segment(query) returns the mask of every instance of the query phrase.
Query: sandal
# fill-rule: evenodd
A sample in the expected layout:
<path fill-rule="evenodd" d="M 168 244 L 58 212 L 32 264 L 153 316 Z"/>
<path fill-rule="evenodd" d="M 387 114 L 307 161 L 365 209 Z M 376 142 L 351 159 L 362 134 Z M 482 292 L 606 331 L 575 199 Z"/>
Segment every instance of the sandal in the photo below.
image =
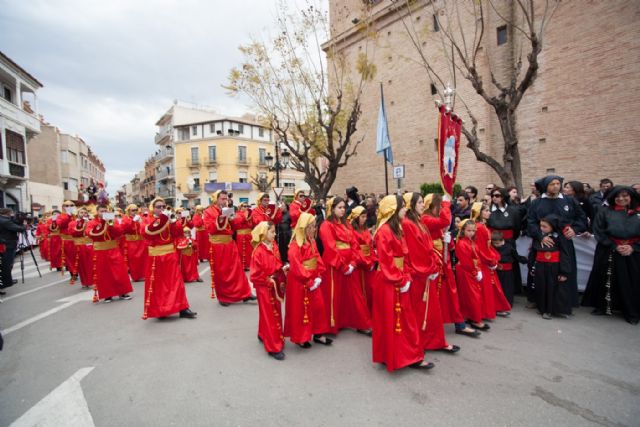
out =
<path fill-rule="evenodd" d="M 331 345 L 333 341 L 333 340 L 329 338 L 324 336 L 319 336 L 321 337 L 314 336 L 313 339 L 314 342 L 320 344 L 327 346 Z"/>
<path fill-rule="evenodd" d="M 417 369 L 429 370 L 433 368 L 435 366 L 432 362 L 428 362 L 425 360 L 423 360 L 410 365 L 409 366 L 410 368 Z"/>

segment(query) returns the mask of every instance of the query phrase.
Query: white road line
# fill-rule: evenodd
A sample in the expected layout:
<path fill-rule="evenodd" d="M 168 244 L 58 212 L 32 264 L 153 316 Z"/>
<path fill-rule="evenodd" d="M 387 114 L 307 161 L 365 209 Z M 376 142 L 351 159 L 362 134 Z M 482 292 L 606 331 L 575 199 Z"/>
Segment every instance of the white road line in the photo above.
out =
<path fill-rule="evenodd" d="M 10 425 L 10 427 L 49 426 L 84 427 L 94 427 L 95 425 L 87 404 L 80 381 L 94 369 L 94 367 L 87 367 L 78 370 L 72 376 L 51 392 Z"/>
<path fill-rule="evenodd" d="M 202 271 L 201 269 L 199 272 L 199 275 L 202 276 L 202 275 L 210 270 L 210 266 L 205 267 Z"/>
<path fill-rule="evenodd" d="M 3 299 L 4 302 L 38 291 L 69 280 L 69 278 L 67 277 L 57 281 L 44 285 L 13 295 L 10 296 Z"/>
<path fill-rule="evenodd" d="M 84 293 L 79 293 L 72 296 L 57 300 L 56 302 L 62 302 L 64 304 L 39 314 L 1 331 L 2 335 L 7 335 L 29 325 L 67 308 L 81 301 L 90 301 L 93 296 L 91 292 L 82 292 Z"/>

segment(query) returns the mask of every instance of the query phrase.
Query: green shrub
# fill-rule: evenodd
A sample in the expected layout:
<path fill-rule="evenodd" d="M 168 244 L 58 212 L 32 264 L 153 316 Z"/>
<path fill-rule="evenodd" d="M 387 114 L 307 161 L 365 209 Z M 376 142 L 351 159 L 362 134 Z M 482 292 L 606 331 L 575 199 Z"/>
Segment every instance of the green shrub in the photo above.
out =
<path fill-rule="evenodd" d="M 436 194 L 445 194 L 440 183 L 423 183 L 420 187 L 421 194 L 424 196 L 431 193 Z M 459 193 L 462 189 L 462 186 L 459 184 L 454 184 L 454 195 Z"/>

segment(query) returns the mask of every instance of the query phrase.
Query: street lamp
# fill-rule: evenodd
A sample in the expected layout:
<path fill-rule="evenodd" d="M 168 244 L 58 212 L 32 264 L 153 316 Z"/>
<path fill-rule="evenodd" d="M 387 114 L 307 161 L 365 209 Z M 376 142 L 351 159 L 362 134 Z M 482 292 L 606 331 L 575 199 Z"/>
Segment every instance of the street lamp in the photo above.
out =
<path fill-rule="evenodd" d="M 274 162 L 274 158 L 269 151 L 265 157 L 266 163 L 270 171 L 275 171 L 276 175 L 276 187 L 280 187 L 280 171 L 285 169 L 289 166 L 290 154 L 288 150 L 284 149 L 281 154 L 278 145 L 276 145 L 275 150 L 275 164 Z"/>

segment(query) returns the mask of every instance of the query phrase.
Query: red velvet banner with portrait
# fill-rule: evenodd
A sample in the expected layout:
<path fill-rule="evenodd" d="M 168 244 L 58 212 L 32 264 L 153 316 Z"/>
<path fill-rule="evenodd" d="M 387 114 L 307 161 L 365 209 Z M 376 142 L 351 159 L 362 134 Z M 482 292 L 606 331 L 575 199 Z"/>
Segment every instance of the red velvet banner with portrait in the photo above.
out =
<path fill-rule="evenodd" d="M 452 112 L 448 112 L 443 104 L 439 109 L 438 153 L 438 159 L 441 182 L 443 189 L 446 194 L 452 195 L 454 186 L 456 181 L 459 155 L 459 150 L 462 120 Z"/>

